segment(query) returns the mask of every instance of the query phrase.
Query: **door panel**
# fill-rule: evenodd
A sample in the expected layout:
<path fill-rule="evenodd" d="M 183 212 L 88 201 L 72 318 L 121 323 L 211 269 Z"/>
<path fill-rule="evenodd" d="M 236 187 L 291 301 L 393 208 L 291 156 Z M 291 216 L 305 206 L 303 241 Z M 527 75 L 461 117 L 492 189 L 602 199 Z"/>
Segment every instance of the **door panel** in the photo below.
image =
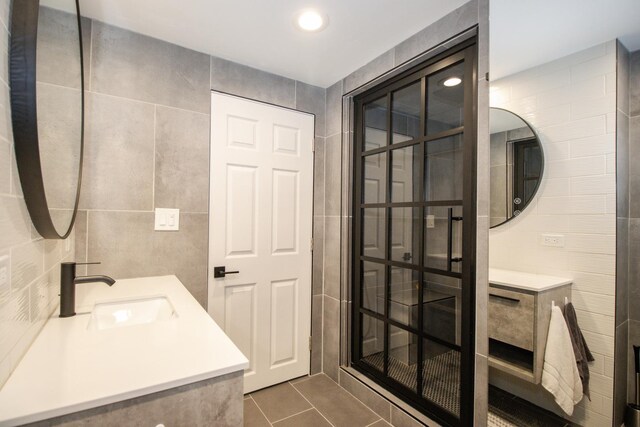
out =
<path fill-rule="evenodd" d="M 310 356 L 308 345 L 311 316 L 311 257 L 313 145 L 314 125 L 311 115 L 214 92 L 212 96 L 210 213 L 209 246 L 209 313 L 231 338 L 250 361 L 250 367 L 245 373 L 245 392 L 250 392 L 309 373 Z M 213 278 L 214 266 L 225 266 L 228 272 L 239 271 L 221 278 Z"/>

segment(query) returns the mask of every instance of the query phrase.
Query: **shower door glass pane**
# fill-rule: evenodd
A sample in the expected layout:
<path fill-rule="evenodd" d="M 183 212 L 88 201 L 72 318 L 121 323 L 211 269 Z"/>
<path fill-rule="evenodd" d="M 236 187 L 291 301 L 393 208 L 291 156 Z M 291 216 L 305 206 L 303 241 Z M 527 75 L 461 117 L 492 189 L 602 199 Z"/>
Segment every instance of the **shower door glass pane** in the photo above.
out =
<path fill-rule="evenodd" d="M 443 425 L 470 425 L 473 407 L 474 313 L 473 307 L 475 251 L 473 247 L 475 228 L 475 127 L 473 87 L 474 46 L 458 48 L 449 56 L 427 64 L 421 70 L 408 72 L 355 98 L 356 127 L 354 231 L 352 365 Z"/>

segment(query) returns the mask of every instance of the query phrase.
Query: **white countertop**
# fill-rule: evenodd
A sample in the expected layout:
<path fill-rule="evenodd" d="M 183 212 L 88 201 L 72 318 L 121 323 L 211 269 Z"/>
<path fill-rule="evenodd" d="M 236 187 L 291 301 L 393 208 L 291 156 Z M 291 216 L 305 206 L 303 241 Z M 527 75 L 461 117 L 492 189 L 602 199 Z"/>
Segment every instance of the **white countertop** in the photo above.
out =
<path fill-rule="evenodd" d="M 102 283 L 81 284 L 77 286 L 76 305 L 77 316 L 60 319 L 56 310 L 0 392 L 0 427 L 32 422 L 79 411 L 160 391 L 242 370 L 248 367 L 248 360 L 217 325 L 175 276 L 118 280 L 111 288 Z M 177 312 L 177 318 L 147 324 L 95 331 L 91 331 L 87 328 L 94 303 L 141 296 L 167 296 Z"/>
<path fill-rule="evenodd" d="M 489 283 L 537 292 L 543 291 L 566 285 L 572 283 L 572 279 L 558 277 L 538 274 L 515 271 L 489 268 Z"/>

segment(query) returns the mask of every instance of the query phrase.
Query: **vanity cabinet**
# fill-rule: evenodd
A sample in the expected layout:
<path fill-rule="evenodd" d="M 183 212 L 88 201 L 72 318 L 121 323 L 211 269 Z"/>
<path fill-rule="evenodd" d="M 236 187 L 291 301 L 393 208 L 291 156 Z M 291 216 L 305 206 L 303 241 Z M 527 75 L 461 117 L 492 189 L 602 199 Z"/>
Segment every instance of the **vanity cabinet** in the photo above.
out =
<path fill-rule="evenodd" d="M 503 270 L 490 269 L 489 283 L 488 324 L 489 346 L 489 365 L 494 368 L 536 384 L 541 382 L 545 351 L 551 313 L 552 302 L 562 307 L 566 298 L 571 299 L 571 280 L 557 277 Z"/>

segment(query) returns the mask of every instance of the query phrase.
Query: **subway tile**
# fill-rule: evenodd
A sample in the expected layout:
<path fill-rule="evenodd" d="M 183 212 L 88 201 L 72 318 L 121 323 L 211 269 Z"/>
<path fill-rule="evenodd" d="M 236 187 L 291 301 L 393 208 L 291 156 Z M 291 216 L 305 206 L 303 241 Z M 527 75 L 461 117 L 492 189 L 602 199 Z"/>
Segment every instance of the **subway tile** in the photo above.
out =
<path fill-rule="evenodd" d="M 296 81 L 295 84 L 295 101 L 297 110 L 313 113 L 315 116 L 315 135 L 324 137 L 326 128 L 325 123 L 326 93 L 326 89 L 319 87 Z"/>
<path fill-rule="evenodd" d="M 615 57 L 603 56 L 571 66 L 571 81 L 575 83 L 580 81 L 614 72 L 616 71 L 616 64 Z"/>
<path fill-rule="evenodd" d="M 615 321 L 614 317 L 586 311 L 582 310 L 576 310 L 576 313 L 580 327 L 584 331 L 607 336 L 613 336 L 615 329 Z M 579 290 L 579 287 L 578 289 L 574 283 L 574 287 Z"/>
<path fill-rule="evenodd" d="M 88 109 L 89 115 L 93 119 L 89 122 L 85 142 L 85 165 L 83 169 L 83 185 L 80 205 L 82 209 L 139 210 L 151 210 L 153 205 L 154 131 L 154 105 L 104 95 L 90 94 Z"/>
<path fill-rule="evenodd" d="M 597 254 L 610 254 L 614 255 L 616 252 L 616 235 L 588 234 L 572 234 L 565 235 L 565 248 L 570 251 Z"/>
<path fill-rule="evenodd" d="M 478 5 L 477 1 L 469 1 L 440 19 L 396 46 L 395 51 L 395 65 L 397 66 L 440 44 L 450 38 L 472 27 L 478 23 Z"/>
<path fill-rule="evenodd" d="M 203 114 L 172 108 L 157 106 L 156 110 L 155 123 L 155 158 L 154 207 L 171 208 L 176 208 L 186 212 L 208 212 L 209 190 L 209 138 L 210 116 Z"/>
<path fill-rule="evenodd" d="M 603 175 L 606 171 L 606 160 L 605 156 L 596 156 L 592 157 L 584 157 L 559 161 L 550 161 L 546 162 L 546 171 L 547 178 L 559 178 L 574 177 L 596 175 Z"/>
<path fill-rule="evenodd" d="M 211 57 L 211 89 L 281 106 L 295 109 L 296 103 L 296 82 L 290 79 L 253 68 L 216 57 Z"/>
<path fill-rule="evenodd" d="M 4 196 L 0 195 L 0 236 L 2 236 L 2 240 L 0 240 L 0 249 L 7 248 L 31 240 L 31 220 L 26 207 L 24 200 L 13 196 Z"/>
<path fill-rule="evenodd" d="M 344 84 L 343 93 L 348 93 L 368 82 L 373 80 L 394 68 L 394 57 L 395 53 L 394 48 L 385 52 L 366 64 L 344 78 Z"/>
<path fill-rule="evenodd" d="M 564 273 L 573 279 L 572 289 L 574 289 L 592 293 L 608 295 L 613 296 L 615 293 L 616 283 L 615 276 L 605 274 L 589 273 L 581 271 L 571 271 Z M 563 274 L 560 271 L 552 273 L 555 275 Z"/>
<path fill-rule="evenodd" d="M 601 175 L 599 176 L 594 176 L 572 177 L 571 180 L 571 195 L 583 195 L 606 194 L 616 194 L 616 188 L 615 175 Z"/>
<path fill-rule="evenodd" d="M 549 197 L 568 196 L 571 194 L 571 179 L 567 177 L 565 178 L 549 178 L 543 181 L 544 183 L 544 189 L 542 193 L 545 197 Z"/>
<path fill-rule="evenodd" d="M 39 241 L 30 242 L 11 248 L 10 282 L 12 291 L 20 290 L 28 285 L 44 273 L 44 240 L 37 240 Z"/>
<path fill-rule="evenodd" d="M 590 195 L 588 196 L 554 197 L 541 197 L 538 202 L 538 213 L 542 215 L 557 215 L 580 214 L 603 214 L 607 213 L 607 208 L 606 197 L 601 195 Z"/>
<path fill-rule="evenodd" d="M 91 90 L 97 92 L 206 113 L 210 113 L 210 71 L 209 56 L 156 39 L 93 20 L 93 31 L 91 65 Z"/>
<path fill-rule="evenodd" d="M 614 153 L 616 149 L 616 139 L 614 134 L 603 134 L 585 138 L 574 139 L 569 142 L 570 152 L 571 158 L 586 157 L 602 155 Z"/>
<path fill-rule="evenodd" d="M 558 125 L 550 126 L 540 130 L 540 133 L 542 137 L 551 141 L 552 142 L 558 142 L 582 138 L 604 134 L 607 128 L 604 115 L 595 117 L 572 121 Z"/>
<path fill-rule="evenodd" d="M 11 181 L 12 163 L 11 165 L 12 157 L 12 153 L 13 147 L 6 141 L 0 140 L 0 193 L 9 194 L 11 193 Z"/>
<path fill-rule="evenodd" d="M 0 85 L 0 139 L 4 139 L 6 141 L 13 141 L 13 134 L 11 114 L 10 103 L 10 96 L 9 89 L 8 85 Z"/>
<path fill-rule="evenodd" d="M 29 287 L 26 287 L 21 290 L 13 294 L 11 298 L 0 306 L 0 360 L 8 357 L 11 351 L 17 344 L 30 327 L 30 316 L 29 311 L 30 307 L 29 298 Z"/>
<path fill-rule="evenodd" d="M 605 397 L 612 398 L 613 396 L 613 381 L 612 379 L 596 373 L 590 374 L 590 382 L 589 380 L 590 389 L 605 396 Z M 609 340 L 611 341 L 606 343 L 607 346 L 611 345 L 611 357 L 613 354 L 613 337 Z M 590 349 L 592 346 L 589 340 L 590 333 L 585 332 L 585 338 L 590 345 Z"/>
<path fill-rule="evenodd" d="M 326 137 L 342 132 L 342 118 L 343 116 L 342 111 L 343 81 L 340 80 L 328 88 L 326 94 Z"/>
<path fill-rule="evenodd" d="M 612 317 L 615 315 L 615 299 L 613 296 L 609 296 L 584 292 L 577 290 L 572 290 L 572 302 L 576 309 L 604 315 Z"/>
<path fill-rule="evenodd" d="M 339 358 L 340 336 L 340 304 L 338 300 L 325 295 L 323 302 L 323 372 L 334 381 L 338 381 Z"/>
<path fill-rule="evenodd" d="M 90 237 L 88 251 L 88 258 L 93 261 L 102 261 L 101 265 L 89 267 L 89 274 L 105 274 L 117 279 L 175 274 L 203 307 L 207 307 L 207 264 L 208 216 L 204 214 L 181 214 L 179 232 L 154 232 L 154 212 L 127 212 L 91 211 L 89 217 L 89 229 Z"/>
<path fill-rule="evenodd" d="M 571 103 L 571 120 L 577 120 L 604 115 L 616 110 L 616 96 L 614 92 L 610 94 L 607 94 L 603 97 Z"/>

